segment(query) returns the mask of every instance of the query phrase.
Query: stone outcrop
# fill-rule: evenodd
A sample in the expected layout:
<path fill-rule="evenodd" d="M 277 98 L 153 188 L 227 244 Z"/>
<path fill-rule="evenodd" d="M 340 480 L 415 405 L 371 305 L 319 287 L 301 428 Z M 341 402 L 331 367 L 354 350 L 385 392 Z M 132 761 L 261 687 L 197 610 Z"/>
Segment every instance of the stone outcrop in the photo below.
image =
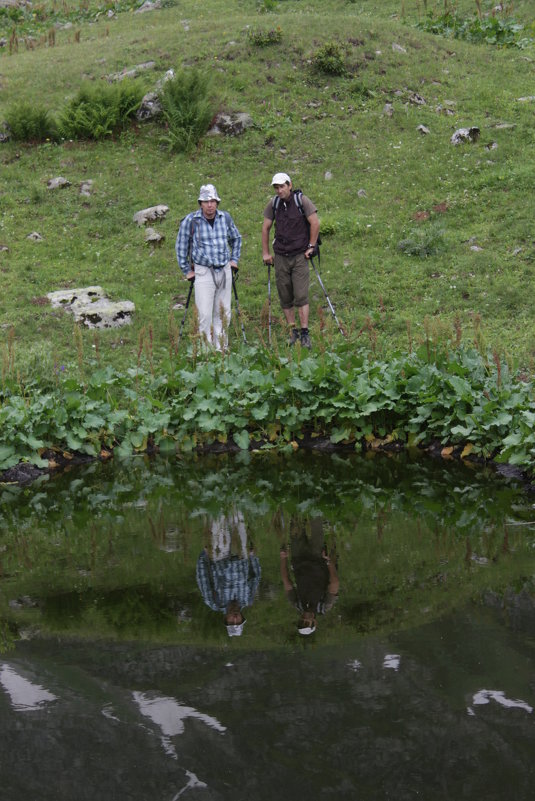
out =
<path fill-rule="evenodd" d="M 163 204 L 159 204 L 136 212 L 133 216 L 133 221 L 137 223 L 140 227 L 144 225 L 148 222 L 164 218 L 169 210 L 169 207 Z"/>
<path fill-rule="evenodd" d="M 111 301 L 100 286 L 90 286 L 90 287 L 67 290 L 61 290 L 48 293 L 47 297 L 54 308 L 62 308 L 73 315 L 75 320 L 89 328 L 116 328 L 129 323 L 136 306 L 130 301 Z"/>

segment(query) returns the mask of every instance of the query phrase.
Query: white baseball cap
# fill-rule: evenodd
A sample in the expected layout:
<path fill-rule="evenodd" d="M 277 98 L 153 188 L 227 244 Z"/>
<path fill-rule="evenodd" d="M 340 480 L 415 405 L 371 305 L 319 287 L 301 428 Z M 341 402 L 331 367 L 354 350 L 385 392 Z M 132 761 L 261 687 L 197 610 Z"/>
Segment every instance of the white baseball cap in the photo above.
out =
<path fill-rule="evenodd" d="M 272 185 L 282 185 L 286 183 L 291 183 L 291 180 L 288 174 L 280 172 L 274 175 L 272 181 Z"/>
<path fill-rule="evenodd" d="M 213 200 L 220 201 L 220 198 L 214 185 L 210 184 L 200 186 L 199 199 L 198 197 L 199 202 Z"/>
<path fill-rule="evenodd" d="M 315 622 L 313 622 L 311 626 L 298 627 L 298 631 L 300 635 L 307 636 L 312 634 L 315 632 L 316 628 Z"/>
<path fill-rule="evenodd" d="M 243 630 L 246 620 L 244 619 L 241 624 L 236 624 L 226 625 L 227 633 L 229 637 L 236 636 L 242 636 Z"/>

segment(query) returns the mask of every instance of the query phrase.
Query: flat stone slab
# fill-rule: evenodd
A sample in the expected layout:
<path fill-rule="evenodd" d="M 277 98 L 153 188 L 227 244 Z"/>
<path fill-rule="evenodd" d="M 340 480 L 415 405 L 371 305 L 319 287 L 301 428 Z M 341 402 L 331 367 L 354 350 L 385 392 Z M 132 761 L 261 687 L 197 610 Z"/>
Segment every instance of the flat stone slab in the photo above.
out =
<path fill-rule="evenodd" d="M 47 297 L 54 308 L 63 308 L 74 316 L 75 321 L 79 322 L 89 328 L 116 328 L 131 322 L 131 318 L 135 310 L 135 304 L 130 301 L 111 301 L 100 286 L 91 286 L 89 287 L 58 291 L 47 293 Z"/>

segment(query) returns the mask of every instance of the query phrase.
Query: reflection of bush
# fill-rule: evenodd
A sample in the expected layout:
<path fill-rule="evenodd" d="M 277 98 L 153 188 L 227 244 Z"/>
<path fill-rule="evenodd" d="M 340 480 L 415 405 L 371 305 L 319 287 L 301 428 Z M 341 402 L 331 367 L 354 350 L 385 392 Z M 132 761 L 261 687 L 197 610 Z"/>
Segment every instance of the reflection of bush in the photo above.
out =
<path fill-rule="evenodd" d="M 111 592 L 105 596 L 98 599 L 97 604 L 108 624 L 118 631 L 124 631 L 132 629 L 151 629 L 158 628 L 172 621 L 174 616 L 169 604 L 169 596 L 152 593 L 150 589 L 145 587 L 131 587 L 126 589 L 119 589 Z"/>

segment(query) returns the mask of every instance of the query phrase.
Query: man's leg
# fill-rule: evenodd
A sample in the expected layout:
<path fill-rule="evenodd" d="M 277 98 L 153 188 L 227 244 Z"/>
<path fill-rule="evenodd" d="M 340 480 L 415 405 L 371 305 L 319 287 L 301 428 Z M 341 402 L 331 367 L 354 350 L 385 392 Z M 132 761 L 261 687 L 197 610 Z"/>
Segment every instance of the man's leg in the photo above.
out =
<path fill-rule="evenodd" d="M 215 272 L 215 280 L 219 283 L 215 290 L 213 304 L 213 344 L 218 351 L 226 348 L 228 340 L 227 335 L 227 331 L 230 320 L 231 310 L 232 274 L 230 263 L 224 268 Z"/>
<path fill-rule="evenodd" d="M 198 313 L 199 325 L 200 332 L 204 337 L 207 343 L 212 344 L 212 317 L 214 301 L 215 287 L 209 268 L 199 265 L 195 265 L 195 301 Z"/>
<path fill-rule="evenodd" d="M 308 328 L 309 310 L 309 304 L 307 303 L 306 305 L 298 307 L 298 311 L 300 320 L 301 328 Z"/>

